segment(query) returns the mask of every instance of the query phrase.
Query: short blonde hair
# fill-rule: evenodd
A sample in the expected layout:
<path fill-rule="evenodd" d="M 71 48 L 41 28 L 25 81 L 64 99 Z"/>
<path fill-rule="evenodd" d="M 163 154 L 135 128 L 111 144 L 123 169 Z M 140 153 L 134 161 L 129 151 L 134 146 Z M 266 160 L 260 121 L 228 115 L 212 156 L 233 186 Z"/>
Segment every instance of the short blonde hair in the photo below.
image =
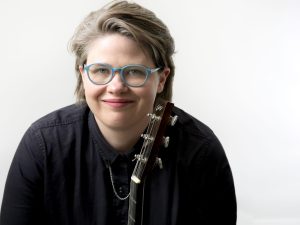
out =
<path fill-rule="evenodd" d="M 175 66 L 172 58 L 175 49 L 174 42 L 166 25 L 151 11 L 131 1 L 116 0 L 118 1 L 113 1 L 102 8 L 96 11 L 91 12 L 82 22 L 77 28 L 70 42 L 70 49 L 76 55 L 75 66 L 77 80 L 77 84 L 75 92 L 78 102 L 85 101 L 85 95 L 82 81 L 79 69 L 80 66 L 86 63 L 87 57 L 87 50 L 90 43 L 100 36 L 109 33 L 118 33 L 134 40 L 140 45 L 142 49 L 146 51 L 152 59 L 156 67 L 164 68 L 167 67 L 171 69 L 163 91 L 156 96 L 169 101 L 172 99 L 172 89 Z"/>

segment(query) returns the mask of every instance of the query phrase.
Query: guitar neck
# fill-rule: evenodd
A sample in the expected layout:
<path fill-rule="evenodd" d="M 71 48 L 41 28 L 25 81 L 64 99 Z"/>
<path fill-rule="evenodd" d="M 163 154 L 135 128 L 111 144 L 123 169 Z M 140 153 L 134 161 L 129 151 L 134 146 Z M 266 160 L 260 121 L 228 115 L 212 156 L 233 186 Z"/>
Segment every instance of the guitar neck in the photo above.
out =
<path fill-rule="evenodd" d="M 164 135 L 166 128 L 168 124 L 175 125 L 172 122 L 171 111 L 174 103 L 167 102 L 160 99 L 154 109 L 154 113 L 148 114 L 149 118 L 149 121 L 146 133 L 142 135 L 144 139 L 143 145 L 140 154 L 136 155 L 137 161 L 133 173 L 131 177 L 130 190 L 129 204 L 128 221 L 128 225 L 141 225 L 143 221 L 143 212 L 145 180 L 147 176 L 156 165 L 159 165 L 161 168 L 161 159 L 159 158 L 159 154 L 160 146 L 164 143 L 166 148 L 167 146 L 164 140 L 168 140 Z"/>
<path fill-rule="evenodd" d="M 128 221 L 128 225 L 136 225 L 136 221 L 141 221 L 142 216 L 141 214 L 143 213 L 138 213 L 137 210 L 138 208 L 141 209 L 140 205 L 138 205 L 143 203 L 140 201 L 138 201 L 138 196 L 139 196 L 143 195 L 138 193 L 139 187 L 137 186 L 142 185 L 136 183 L 132 180 L 131 179 L 130 188 L 130 195 L 129 202 Z"/>

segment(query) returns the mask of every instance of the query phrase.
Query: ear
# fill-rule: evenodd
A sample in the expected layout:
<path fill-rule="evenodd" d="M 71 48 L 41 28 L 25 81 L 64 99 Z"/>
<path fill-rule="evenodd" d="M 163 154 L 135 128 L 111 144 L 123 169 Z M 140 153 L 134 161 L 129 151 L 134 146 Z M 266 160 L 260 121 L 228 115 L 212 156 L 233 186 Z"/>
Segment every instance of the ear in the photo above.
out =
<path fill-rule="evenodd" d="M 82 78 L 82 80 L 85 72 L 82 65 L 79 66 L 79 71 L 81 75 Z"/>
<path fill-rule="evenodd" d="M 85 71 L 82 65 L 79 66 L 79 71 L 81 75 L 81 79 L 83 83 L 83 86 L 85 86 L 86 81 L 86 77 L 87 77 L 85 73 Z"/>
<path fill-rule="evenodd" d="M 163 91 L 165 83 L 170 73 L 170 68 L 166 67 L 163 71 L 159 73 L 159 81 L 158 86 L 157 93 L 161 93 Z"/>

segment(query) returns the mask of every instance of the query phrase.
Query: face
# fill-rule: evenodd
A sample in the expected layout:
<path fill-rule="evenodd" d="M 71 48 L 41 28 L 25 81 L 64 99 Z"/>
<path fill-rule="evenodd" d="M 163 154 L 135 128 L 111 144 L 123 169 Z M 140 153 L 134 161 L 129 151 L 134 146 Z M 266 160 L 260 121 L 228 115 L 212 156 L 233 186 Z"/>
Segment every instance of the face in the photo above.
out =
<path fill-rule="evenodd" d="M 145 129 L 148 121 L 147 113 L 152 112 L 154 102 L 157 93 L 159 93 L 163 90 L 166 79 L 169 73 L 169 69 L 165 68 L 162 72 L 156 72 L 152 74 L 143 86 L 139 87 L 130 87 L 125 85 L 117 72 L 113 79 L 108 84 L 102 85 L 96 85 L 91 82 L 82 67 L 80 67 L 85 93 L 87 103 L 94 114 L 100 130 L 106 129 L 129 132 L 132 129 Z M 126 37 L 119 34 L 106 34 L 93 41 L 88 48 L 86 65 L 98 62 L 109 64 L 115 67 L 122 67 L 129 64 L 140 64 L 151 68 L 155 67 L 154 63 L 134 41 Z"/>

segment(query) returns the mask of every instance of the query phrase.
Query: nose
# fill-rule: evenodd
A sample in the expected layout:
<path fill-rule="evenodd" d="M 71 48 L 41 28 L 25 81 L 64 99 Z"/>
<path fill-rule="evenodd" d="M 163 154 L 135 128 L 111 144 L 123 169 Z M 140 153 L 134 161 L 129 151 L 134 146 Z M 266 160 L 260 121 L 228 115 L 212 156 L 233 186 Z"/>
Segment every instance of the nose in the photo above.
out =
<path fill-rule="evenodd" d="M 120 71 L 115 69 L 113 78 L 107 85 L 107 90 L 111 93 L 121 93 L 125 92 L 128 88 L 127 86 L 122 79 L 120 75 Z"/>

